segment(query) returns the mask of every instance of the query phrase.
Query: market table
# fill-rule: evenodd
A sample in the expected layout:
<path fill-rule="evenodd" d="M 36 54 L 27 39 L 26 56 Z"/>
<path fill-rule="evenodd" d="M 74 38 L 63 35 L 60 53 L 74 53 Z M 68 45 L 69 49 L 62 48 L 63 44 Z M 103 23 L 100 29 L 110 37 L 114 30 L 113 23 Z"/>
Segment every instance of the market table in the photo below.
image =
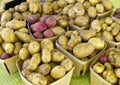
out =
<path fill-rule="evenodd" d="M 0 85 L 24 85 L 21 80 L 19 75 L 18 72 L 13 73 L 15 74 L 10 74 L 10 75 L 3 69 L 1 65 L 0 66 Z M 73 74 L 71 81 L 71 85 L 90 85 L 90 72 L 88 71 L 84 76 L 80 77 L 75 74 Z M 120 0 L 111 0 L 113 3 L 115 7 L 116 8 L 120 7 Z M 4 0 L 0 0 L 0 5 L 1 7 L 1 2 Z"/>

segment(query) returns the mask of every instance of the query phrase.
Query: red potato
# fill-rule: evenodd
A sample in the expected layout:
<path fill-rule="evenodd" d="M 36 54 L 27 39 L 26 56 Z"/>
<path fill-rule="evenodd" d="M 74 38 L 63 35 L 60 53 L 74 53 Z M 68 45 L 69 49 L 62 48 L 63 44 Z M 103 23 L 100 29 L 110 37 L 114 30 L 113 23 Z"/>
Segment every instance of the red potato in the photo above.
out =
<path fill-rule="evenodd" d="M 115 12 L 115 14 L 120 14 L 120 8 L 117 8 Z"/>
<path fill-rule="evenodd" d="M 9 54 L 5 52 L 5 53 L 2 54 L 1 59 L 5 59 L 10 58 L 10 55 Z"/>
<path fill-rule="evenodd" d="M 108 62 L 108 55 L 105 54 L 99 58 L 99 61 L 104 64 L 104 63 Z"/>
<path fill-rule="evenodd" d="M 45 38 L 49 38 L 54 36 L 54 35 L 53 31 L 48 29 L 49 30 L 44 31 L 43 34 Z"/>
<path fill-rule="evenodd" d="M 120 14 L 117 14 L 113 16 L 116 17 L 114 18 L 120 19 Z"/>
<path fill-rule="evenodd" d="M 45 15 L 41 17 L 40 20 L 41 22 L 45 22 L 46 20 L 50 15 Z"/>
<path fill-rule="evenodd" d="M 30 24 L 31 24 L 35 23 L 38 19 L 37 14 L 36 16 L 35 14 L 31 16 L 28 20 Z"/>
<path fill-rule="evenodd" d="M 56 18 L 52 16 L 50 16 L 50 17 L 46 19 L 46 25 L 51 28 L 52 27 L 56 26 L 57 22 Z"/>
<path fill-rule="evenodd" d="M 46 30 L 47 29 L 47 25 L 43 22 L 36 22 L 34 25 L 33 23 L 31 27 L 30 25 L 31 30 L 34 32 L 42 32 Z"/>
<path fill-rule="evenodd" d="M 42 39 L 43 38 L 43 34 L 40 32 L 34 32 L 33 36 L 37 39 Z"/>

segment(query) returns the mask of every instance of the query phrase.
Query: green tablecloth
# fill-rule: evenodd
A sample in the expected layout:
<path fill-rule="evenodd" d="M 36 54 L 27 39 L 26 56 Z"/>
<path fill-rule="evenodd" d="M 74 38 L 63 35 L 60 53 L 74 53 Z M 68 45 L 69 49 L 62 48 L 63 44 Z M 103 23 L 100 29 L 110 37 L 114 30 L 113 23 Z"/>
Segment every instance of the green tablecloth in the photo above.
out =
<path fill-rule="evenodd" d="M 0 85 L 24 85 L 21 80 L 19 75 L 17 71 L 16 73 L 9 75 L 1 66 L 0 64 L 0 66 Z M 74 74 L 73 74 L 71 82 L 71 85 L 90 85 L 90 72 L 87 72 L 84 76 L 80 77 Z M 116 8 L 120 7 L 120 0 L 111 0 L 113 3 L 115 7 Z M 3 0 L 0 0 L 0 5 L 1 3 L 1 1 Z"/>

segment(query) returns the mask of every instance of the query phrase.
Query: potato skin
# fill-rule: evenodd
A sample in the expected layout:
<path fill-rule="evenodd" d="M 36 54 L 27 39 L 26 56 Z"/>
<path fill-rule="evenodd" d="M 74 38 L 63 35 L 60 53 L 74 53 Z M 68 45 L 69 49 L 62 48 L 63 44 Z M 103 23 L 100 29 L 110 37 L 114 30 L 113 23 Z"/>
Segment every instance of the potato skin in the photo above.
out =
<path fill-rule="evenodd" d="M 111 33 L 107 31 L 105 31 L 102 33 L 102 37 L 109 40 L 114 41 L 114 39 Z"/>
<path fill-rule="evenodd" d="M 100 32 L 101 30 L 101 25 L 100 20 L 96 20 L 92 21 L 91 25 L 91 29 L 96 30 L 96 32 Z"/>
<path fill-rule="evenodd" d="M 113 8 L 113 5 L 111 1 L 109 0 L 104 0 L 103 3 L 104 6 L 106 10 L 109 10 Z"/>
<path fill-rule="evenodd" d="M 95 18 L 97 14 L 96 11 L 95 7 L 92 7 L 92 6 L 88 8 L 88 14 L 90 18 Z"/>
<path fill-rule="evenodd" d="M 46 14 L 51 14 L 53 10 L 52 8 L 52 4 L 49 2 L 45 2 L 43 5 L 43 12 Z"/>
<path fill-rule="evenodd" d="M 51 51 L 47 49 L 42 49 L 42 57 L 41 55 L 42 59 L 42 62 L 47 63 L 49 63 L 51 60 Z"/>
<path fill-rule="evenodd" d="M 104 8 L 103 4 L 97 4 L 96 7 L 96 11 L 99 13 L 103 13 L 105 11 Z"/>
<path fill-rule="evenodd" d="M 28 69 L 28 67 L 30 63 L 30 59 L 28 59 L 24 61 L 22 65 L 22 71 L 24 69 Z"/>
<path fill-rule="evenodd" d="M 40 45 L 37 41 L 33 41 L 32 43 L 31 41 L 28 47 L 29 52 L 32 54 L 34 54 L 40 52 Z"/>
<path fill-rule="evenodd" d="M 1 33 L 1 35 L 2 39 L 6 42 L 11 43 L 15 42 L 17 39 L 14 32 L 11 28 L 4 28 Z"/>
<path fill-rule="evenodd" d="M 33 2 L 29 3 L 29 11 L 32 13 L 37 13 L 39 9 L 37 3 L 38 2 Z"/>
<path fill-rule="evenodd" d="M 51 70 L 50 74 L 53 79 L 58 79 L 62 78 L 65 74 L 66 73 L 64 67 L 59 65 L 57 66 L 56 66 Z"/>
<path fill-rule="evenodd" d="M 50 64 L 43 64 L 39 66 L 36 71 L 37 73 L 41 73 L 43 75 L 48 75 L 51 69 L 51 68 Z"/>
<path fill-rule="evenodd" d="M 30 63 L 28 67 L 29 70 L 31 71 L 35 71 L 40 63 L 41 63 L 41 57 L 40 53 L 35 53 L 37 54 L 32 55 L 32 57 L 30 61 Z"/>
<path fill-rule="evenodd" d="M 94 46 L 88 43 L 81 43 L 77 45 L 73 48 L 73 53 L 75 57 L 83 59 L 81 58 L 85 58 L 94 52 L 95 48 Z"/>
<path fill-rule="evenodd" d="M 17 19 L 18 20 L 22 20 L 22 15 L 20 13 L 16 12 L 14 13 L 13 14 L 13 18 Z"/>
<path fill-rule="evenodd" d="M 29 4 L 26 2 L 24 2 L 20 4 L 19 7 L 19 11 L 22 12 L 23 12 L 27 11 L 28 7 Z"/>
<path fill-rule="evenodd" d="M 29 52 L 27 48 L 21 48 L 19 52 L 19 57 L 23 60 L 25 60 L 29 58 Z"/>

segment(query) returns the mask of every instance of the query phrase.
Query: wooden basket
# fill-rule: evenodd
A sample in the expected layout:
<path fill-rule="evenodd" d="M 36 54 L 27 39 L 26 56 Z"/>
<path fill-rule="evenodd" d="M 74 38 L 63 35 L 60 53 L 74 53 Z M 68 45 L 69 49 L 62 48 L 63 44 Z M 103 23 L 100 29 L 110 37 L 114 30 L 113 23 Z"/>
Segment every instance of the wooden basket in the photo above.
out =
<path fill-rule="evenodd" d="M 73 69 L 66 74 L 65 76 L 58 80 L 48 85 L 70 85 L 71 78 L 73 73 L 74 68 L 73 66 Z M 22 65 L 23 62 L 24 61 L 19 58 L 16 63 L 18 71 L 22 80 L 25 85 L 34 85 L 26 79 L 21 73 L 21 69 L 20 69 Z"/>
<path fill-rule="evenodd" d="M 111 48 L 107 50 L 98 55 L 97 57 L 92 63 L 90 67 L 90 73 L 91 81 L 91 85 L 114 85 L 110 83 L 100 76 L 100 75 L 93 71 L 92 67 L 98 60 L 101 56 L 107 52 L 114 50 L 118 51 L 119 53 L 120 51 L 119 49 Z"/>
<path fill-rule="evenodd" d="M 14 56 L 10 58 L 4 60 L 0 59 L 0 63 L 5 70 L 10 74 L 11 74 L 17 71 L 16 64 L 16 60 L 18 59 L 18 55 Z"/>
<path fill-rule="evenodd" d="M 96 57 L 96 56 L 100 54 L 107 48 L 107 43 L 106 45 L 103 50 L 102 50 L 95 56 L 90 59 L 86 61 L 83 61 L 77 58 L 73 55 L 61 47 L 58 43 L 57 41 L 56 44 L 56 45 L 59 50 L 65 54 L 74 62 L 75 66 L 75 68 L 74 73 L 80 76 L 84 75 L 89 69 L 91 63 Z"/>

